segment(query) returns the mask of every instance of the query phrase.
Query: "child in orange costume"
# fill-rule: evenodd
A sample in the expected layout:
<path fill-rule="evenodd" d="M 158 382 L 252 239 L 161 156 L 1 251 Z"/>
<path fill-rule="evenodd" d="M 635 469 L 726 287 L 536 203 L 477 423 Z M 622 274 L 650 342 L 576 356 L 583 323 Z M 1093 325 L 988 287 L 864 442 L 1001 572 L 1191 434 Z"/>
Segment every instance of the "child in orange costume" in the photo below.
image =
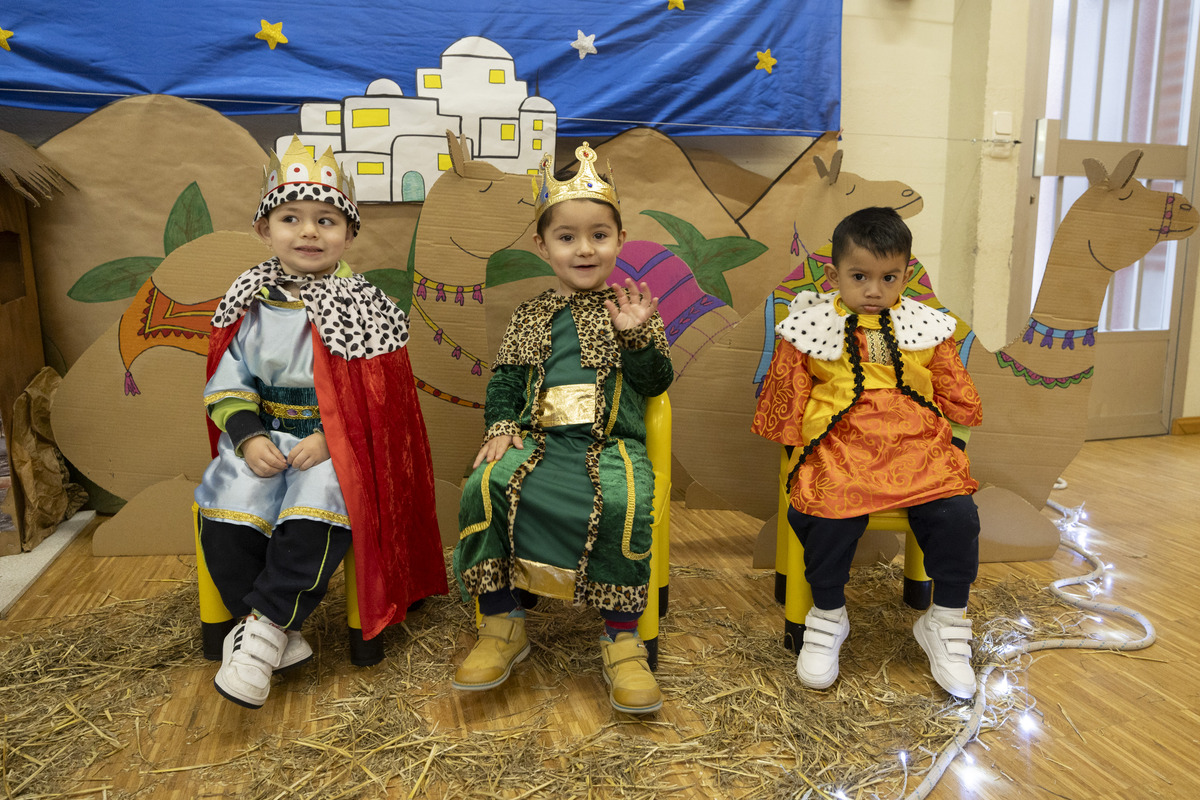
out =
<path fill-rule="evenodd" d="M 828 688 L 838 677 L 838 652 L 849 631 L 843 591 L 856 545 L 872 512 L 905 507 L 934 584 L 933 607 L 914 624 L 914 634 L 928 656 L 935 680 L 954 697 L 972 697 L 976 679 L 970 663 L 971 622 L 964 618 L 970 586 L 977 574 L 979 521 L 972 495 L 979 485 L 971 478 L 965 448 L 970 428 L 983 421 L 979 396 L 956 350 L 953 317 L 900 295 L 911 276 L 911 233 L 893 208 L 868 208 L 847 216 L 834 230 L 832 264 L 825 272 L 836 294 L 801 293 L 792 301 L 787 318 L 775 328 L 780 339 L 759 399 L 752 430 L 793 449 L 788 519 L 804 548 L 805 573 L 815 602 L 805 621 L 804 643 L 796 664 L 801 683 L 813 689 Z"/>

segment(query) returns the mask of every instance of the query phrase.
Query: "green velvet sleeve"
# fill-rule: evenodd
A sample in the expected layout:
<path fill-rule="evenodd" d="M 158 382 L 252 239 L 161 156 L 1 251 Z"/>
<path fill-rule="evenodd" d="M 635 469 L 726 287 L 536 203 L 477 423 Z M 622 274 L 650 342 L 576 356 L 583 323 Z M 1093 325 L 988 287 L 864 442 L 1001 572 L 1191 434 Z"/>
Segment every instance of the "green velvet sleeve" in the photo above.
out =
<path fill-rule="evenodd" d="M 529 425 L 530 399 L 527 394 L 527 388 L 531 380 L 530 367 L 514 365 L 500 365 L 489 380 L 486 392 L 484 415 L 486 429 L 485 440 L 504 434 L 514 435 L 520 432 L 522 425 Z"/>

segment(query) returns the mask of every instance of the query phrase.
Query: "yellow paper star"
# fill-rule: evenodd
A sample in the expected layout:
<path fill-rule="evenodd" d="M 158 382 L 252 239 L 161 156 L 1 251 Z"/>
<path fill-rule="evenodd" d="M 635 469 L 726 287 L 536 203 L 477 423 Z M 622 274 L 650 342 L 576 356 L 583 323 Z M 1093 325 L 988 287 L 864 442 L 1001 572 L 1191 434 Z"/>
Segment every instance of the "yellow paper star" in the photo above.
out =
<path fill-rule="evenodd" d="M 261 19 L 261 31 L 255 34 L 255 38 L 266 41 L 271 49 L 274 50 L 277 44 L 288 43 L 288 38 L 282 34 L 282 22 L 271 24 L 267 20 Z"/>
<path fill-rule="evenodd" d="M 674 9 L 685 10 L 684 0 L 668 0 L 668 10 Z"/>
<path fill-rule="evenodd" d="M 765 69 L 768 74 L 771 74 L 773 68 L 778 61 L 770 55 L 772 50 L 768 49 L 764 52 L 757 52 L 758 63 L 756 64 L 755 69 Z"/>
<path fill-rule="evenodd" d="M 8 42 L 8 39 L 14 35 L 14 32 L 0 28 L 0 47 L 7 51 L 11 51 L 11 47 Z"/>

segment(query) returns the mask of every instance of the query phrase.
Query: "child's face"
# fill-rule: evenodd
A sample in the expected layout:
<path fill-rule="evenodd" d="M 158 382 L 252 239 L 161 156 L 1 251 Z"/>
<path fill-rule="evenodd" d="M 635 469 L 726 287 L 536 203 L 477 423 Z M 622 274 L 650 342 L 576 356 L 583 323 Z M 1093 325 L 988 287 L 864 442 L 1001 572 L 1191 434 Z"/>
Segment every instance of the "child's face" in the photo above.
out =
<path fill-rule="evenodd" d="M 314 200 L 288 201 L 271 210 L 267 216 L 259 219 L 255 226 L 256 232 L 279 259 L 285 273 L 292 275 L 327 275 L 335 271 L 339 261 L 352 243 L 354 235 L 345 216 L 334 205 Z"/>
<path fill-rule="evenodd" d="M 843 304 L 853 312 L 859 314 L 878 314 L 896 304 L 913 272 L 904 254 L 896 254 L 880 257 L 857 245 L 851 245 L 836 267 L 831 264 L 826 267 L 826 275 L 833 287 L 840 292 Z"/>
<path fill-rule="evenodd" d="M 613 210 L 608 204 L 579 199 L 562 201 L 544 212 L 553 215 L 545 228 L 545 237 L 535 234 L 534 239 L 540 253 L 550 264 L 559 281 L 558 293 L 568 296 L 579 291 L 591 291 L 604 287 L 616 264 L 616 260 L 626 237 L 626 231 L 618 229 Z"/>

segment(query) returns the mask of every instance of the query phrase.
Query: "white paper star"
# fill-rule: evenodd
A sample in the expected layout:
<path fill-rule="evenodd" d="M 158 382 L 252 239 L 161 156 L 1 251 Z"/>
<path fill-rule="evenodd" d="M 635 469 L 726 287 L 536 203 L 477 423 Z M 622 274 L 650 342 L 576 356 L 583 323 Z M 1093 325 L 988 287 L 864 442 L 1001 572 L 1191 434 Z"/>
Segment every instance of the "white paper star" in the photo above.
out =
<path fill-rule="evenodd" d="M 577 30 L 577 39 L 570 46 L 579 52 L 579 58 L 582 59 L 588 54 L 597 54 L 597 50 L 594 45 L 595 34 L 585 36 L 582 30 Z"/>

